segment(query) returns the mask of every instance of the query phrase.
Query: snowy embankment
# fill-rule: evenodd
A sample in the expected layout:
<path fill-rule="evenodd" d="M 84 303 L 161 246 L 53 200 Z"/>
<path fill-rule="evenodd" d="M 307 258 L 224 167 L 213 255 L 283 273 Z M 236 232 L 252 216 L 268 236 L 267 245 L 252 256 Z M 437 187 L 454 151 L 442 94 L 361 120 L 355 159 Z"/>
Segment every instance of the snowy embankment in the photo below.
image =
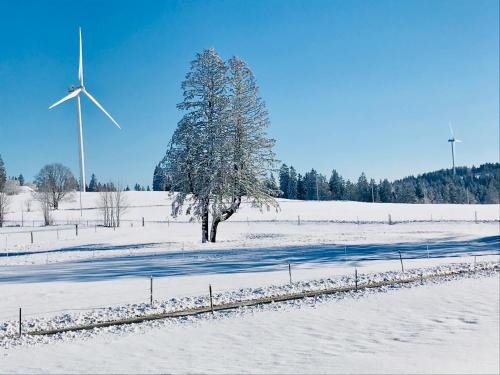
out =
<path fill-rule="evenodd" d="M 0 371 L 7 373 L 271 373 L 317 374 L 322 373 L 452 373 L 456 374 L 481 373 L 497 374 L 499 370 L 499 278 L 495 277 L 458 278 L 444 283 L 430 283 L 412 288 L 388 288 L 382 293 L 367 290 L 356 293 L 241 309 L 225 313 L 208 314 L 201 319 L 192 317 L 184 320 L 164 320 L 101 330 L 97 336 L 94 331 L 66 334 L 60 338 L 44 338 L 51 345 L 26 345 L 0 350 Z"/>
<path fill-rule="evenodd" d="M 150 320 L 160 320 L 166 314 L 175 313 L 181 318 L 198 314 L 197 308 L 201 313 L 210 311 L 209 307 L 214 306 L 216 311 L 228 310 L 240 305 L 244 308 L 278 300 L 285 303 L 308 297 L 323 300 L 344 298 L 358 292 L 369 293 L 381 292 L 406 284 L 412 286 L 426 282 L 448 281 L 454 279 L 466 277 L 497 276 L 499 269 L 498 262 L 462 263 L 422 269 L 414 269 L 404 272 L 387 272 L 371 274 L 360 274 L 356 272 L 355 277 L 350 276 L 296 282 L 283 285 L 273 285 L 265 287 L 234 290 L 214 294 L 212 302 L 207 295 L 155 301 L 151 304 L 131 304 L 94 310 L 89 312 L 73 312 L 46 318 L 31 318 L 23 321 L 23 335 L 19 337 L 19 321 L 8 321 L 0 324 L 0 346 L 7 347 L 28 343 L 46 342 L 51 339 L 44 338 L 39 335 L 33 336 L 32 333 L 54 332 L 52 339 L 89 335 L 80 331 L 91 330 L 93 334 L 109 328 L 97 327 L 101 325 L 116 326 L 110 330 L 117 332 L 127 328 L 119 327 L 130 319 L 134 319 L 142 324 L 148 324 Z M 80 333 L 63 332 L 73 330 Z"/>

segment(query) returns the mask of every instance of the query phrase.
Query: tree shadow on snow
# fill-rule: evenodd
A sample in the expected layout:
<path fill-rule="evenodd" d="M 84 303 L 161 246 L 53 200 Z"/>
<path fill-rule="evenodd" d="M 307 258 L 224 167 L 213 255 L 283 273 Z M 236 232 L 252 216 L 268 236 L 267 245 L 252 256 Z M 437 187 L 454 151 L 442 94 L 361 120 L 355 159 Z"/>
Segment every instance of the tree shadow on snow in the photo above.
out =
<path fill-rule="evenodd" d="M 500 246 L 500 236 L 490 236 L 467 241 L 447 240 L 428 244 L 429 254 L 426 242 L 414 243 L 368 244 L 353 245 L 333 244 L 278 247 L 194 250 L 185 252 L 179 250 L 155 254 L 136 254 L 61 262 L 38 265 L 6 266 L 0 267 L 0 283 L 21 283 L 63 281 L 95 281 L 126 277 L 154 277 L 272 271 L 285 268 L 285 264 L 308 266 L 348 262 L 351 266 L 363 261 L 390 260 L 399 261 L 399 251 L 404 259 L 430 258 L 455 257 L 486 252 L 499 254 Z M 85 251 L 111 249 L 121 249 L 117 246 L 90 245 L 79 247 Z M 126 249 L 134 249 L 158 246 L 159 242 L 150 244 L 122 245 Z"/>

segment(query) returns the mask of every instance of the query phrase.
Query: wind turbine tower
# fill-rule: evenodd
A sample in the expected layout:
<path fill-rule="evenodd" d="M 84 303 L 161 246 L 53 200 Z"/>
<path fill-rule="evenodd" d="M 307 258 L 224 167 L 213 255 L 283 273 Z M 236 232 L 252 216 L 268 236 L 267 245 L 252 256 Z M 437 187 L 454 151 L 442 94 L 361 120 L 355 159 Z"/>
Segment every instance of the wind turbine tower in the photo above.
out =
<path fill-rule="evenodd" d="M 80 182 L 80 192 L 86 192 L 85 181 L 85 165 L 84 154 L 83 137 L 82 120 L 81 109 L 80 94 L 82 93 L 86 96 L 121 130 L 121 127 L 93 96 L 87 91 L 84 85 L 83 72 L 82 43 L 82 35 L 81 28 L 79 28 L 79 64 L 78 73 L 79 87 L 71 86 L 69 90 L 69 94 L 50 106 L 49 110 L 72 98 L 76 98 L 77 122 L 78 139 L 79 149 Z"/>
<path fill-rule="evenodd" d="M 455 138 L 452 126 L 450 121 L 449 125 L 451 136 L 451 137 L 448 141 L 451 145 L 452 161 L 452 165 L 453 173 L 455 176 L 456 171 L 455 170 L 455 150 L 454 146 L 456 142 L 461 143 L 462 141 Z"/>

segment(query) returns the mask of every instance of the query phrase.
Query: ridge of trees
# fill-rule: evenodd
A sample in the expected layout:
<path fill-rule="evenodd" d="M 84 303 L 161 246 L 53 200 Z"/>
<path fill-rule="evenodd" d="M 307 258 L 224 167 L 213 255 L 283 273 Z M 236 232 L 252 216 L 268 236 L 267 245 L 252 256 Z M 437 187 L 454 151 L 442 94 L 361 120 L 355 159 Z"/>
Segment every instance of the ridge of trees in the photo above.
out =
<path fill-rule="evenodd" d="M 268 186 L 279 190 L 278 197 L 289 199 L 308 200 L 346 200 L 366 202 L 401 203 L 500 203 L 500 163 L 486 163 L 476 167 L 457 167 L 455 175 L 451 169 L 443 169 L 414 176 L 410 176 L 390 182 L 387 178 L 377 182 L 373 179 L 369 180 L 363 172 L 355 183 L 345 179 L 333 168 L 330 179 L 313 169 L 302 175 L 297 173 L 294 167 L 283 164 L 279 170 L 278 182 L 272 173 L 267 181 Z"/>

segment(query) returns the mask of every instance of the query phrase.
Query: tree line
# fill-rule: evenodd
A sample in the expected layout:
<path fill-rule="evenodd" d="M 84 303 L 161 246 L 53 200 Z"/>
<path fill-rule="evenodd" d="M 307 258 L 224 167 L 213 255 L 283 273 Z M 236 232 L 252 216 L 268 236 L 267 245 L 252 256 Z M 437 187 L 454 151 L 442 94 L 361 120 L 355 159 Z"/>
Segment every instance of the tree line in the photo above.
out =
<path fill-rule="evenodd" d="M 345 200 L 367 202 L 398 203 L 455 203 L 459 204 L 476 203 L 500 203 L 500 163 L 487 163 L 476 167 L 457 167 L 455 175 L 451 169 L 444 169 L 415 176 L 410 176 L 390 182 L 387 178 L 377 182 L 373 179 L 369 180 L 363 172 L 355 183 L 343 178 L 334 168 L 329 178 L 318 172 L 314 169 L 302 175 L 292 166 L 282 164 L 278 172 L 278 180 L 271 174 L 267 181 L 268 188 L 278 191 L 277 197 L 289 199 L 308 200 Z"/>

